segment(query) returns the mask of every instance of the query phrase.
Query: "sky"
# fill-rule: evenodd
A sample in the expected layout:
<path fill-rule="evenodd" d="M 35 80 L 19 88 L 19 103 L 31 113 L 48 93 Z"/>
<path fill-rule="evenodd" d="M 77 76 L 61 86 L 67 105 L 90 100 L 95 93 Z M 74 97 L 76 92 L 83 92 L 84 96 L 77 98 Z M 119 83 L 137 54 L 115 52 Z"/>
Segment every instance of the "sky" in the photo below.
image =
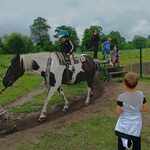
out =
<path fill-rule="evenodd" d="M 56 27 L 60 25 L 70 25 L 76 28 L 77 31 L 80 38 L 82 37 L 84 29 L 92 25 L 102 25 L 104 33 L 108 33 L 112 31 L 119 31 L 128 40 L 132 39 L 135 35 L 139 35 L 146 36 L 150 35 L 150 10 L 149 8 L 150 4 L 150 0 L 0 0 L 0 36 L 13 32 L 20 32 L 28 35 L 30 34 L 30 30 L 29 26 L 33 23 L 33 19 L 39 17 L 43 17 L 48 20 L 48 24 L 52 27 L 51 31 L 51 35 Z"/>

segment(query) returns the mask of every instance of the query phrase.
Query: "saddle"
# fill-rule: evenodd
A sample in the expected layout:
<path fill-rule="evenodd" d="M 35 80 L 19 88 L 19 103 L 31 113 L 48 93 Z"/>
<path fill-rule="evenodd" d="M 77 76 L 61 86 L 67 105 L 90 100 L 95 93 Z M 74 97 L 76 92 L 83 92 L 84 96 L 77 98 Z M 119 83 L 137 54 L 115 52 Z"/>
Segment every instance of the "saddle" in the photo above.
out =
<path fill-rule="evenodd" d="M 59 60 L 60 65 L 68 65 L 66 66 L 71 65 L 71 62 L 69 56 L 64 53 L 60 52 L 56 52 L 56 54 Z M 75 65 L 76 64 L 80 63 L 79 62 L 79 59 L 77 57 L 73 57 Z"/>

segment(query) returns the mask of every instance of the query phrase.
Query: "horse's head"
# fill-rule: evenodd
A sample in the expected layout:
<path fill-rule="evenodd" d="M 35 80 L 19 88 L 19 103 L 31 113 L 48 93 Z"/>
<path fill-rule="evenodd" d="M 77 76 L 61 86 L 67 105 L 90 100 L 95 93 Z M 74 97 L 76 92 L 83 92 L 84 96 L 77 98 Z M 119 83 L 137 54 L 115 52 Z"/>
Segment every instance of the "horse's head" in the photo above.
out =
<path fill-rule="evenodd" d="M 13 85 L 13 84 L 18 78 L 24 74 L 25 70 L 24 71 L 23 61 L 24 60 L 20 59 L 20 55 L 18 53 L 11 61 L 11 63 L 7 70 L 7 71 L 3 79 L 3 84 L 5 87 L 6 88 L 12 85 Z"/>

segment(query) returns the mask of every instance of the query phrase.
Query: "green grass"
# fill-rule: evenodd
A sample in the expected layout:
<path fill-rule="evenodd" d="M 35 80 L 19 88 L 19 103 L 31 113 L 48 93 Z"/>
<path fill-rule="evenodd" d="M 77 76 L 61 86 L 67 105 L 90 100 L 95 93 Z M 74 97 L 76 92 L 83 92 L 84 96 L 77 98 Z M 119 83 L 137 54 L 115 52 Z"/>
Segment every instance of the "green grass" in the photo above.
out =
<path fill-rule="evenodd" d="M 114 133 L 114 129 L 116 122 L 116 117 L 113 117 L 98 115 L 93 116 L 86 120 L 76 123 L 74 123 L 61 129 L 50 129 L 39 138 L 39 142 L 27 144 L 18 144 L 17 149 L 18 150 L 113 150 L 117 149 L 116 146 L 117 138 Z M 150 145 L 150 141 L 149 134 L 150 136 L 150 131 L 148 127 L 145 127 L 143 131 L 142 138 L 142 150 L 147 150 Z"/>
<path fill-rule="evenodd" d="M 9 88 L 1 94 L 0 95 L 0 105 L 4 106 L 14 101 L 18 98 L 26 94 L 31 91 L 37 87 L 39 87 L 42 79 L 40 78 L 42 77 L 35 75 L 31 74 L 27 74 L 25 75 L 16 82 L 13 86 Z"/>
<path fill-rule="evenodd" d="M 150 76 L 145 76 L 141 79 L 139 80 L 146 84 L 150 84 Z"/>
<path fill-rule="evenodd" d="M 18 80 L 13 86 L 9 88 L 4 92 L 1 94 L 0 95 L 0 105 L 4 106 L 14 101 L 18 98 L 26 94 L 31 91 L 37 87 L 39 87 L 40 84 L 42 80 L 43 79 L 39 76 L 31 74 L 26 74 Z M 6 72 L 7 68 L 2 67 L 1 65 L 9 66 L 11 58 L 12 58 L 12 55 L 0 55 L 0 74 L 4 76 L 5 72 Z M 0 77 L 0 89 L 4 88 L 3 87 L 2 82 Z"/>
<path fill-rule="evenodd" d="M 100 116 L 102 117 L 97 116 L 79 123 L 75 123 L 60 130 L 55 130 L 47 131 L 44 135 L 40 137 L 39 141 L 41 141 L 39 143 L 35 144 L 34 143 L 26 145 L 18 145 L 18 146 L 17 150 L 22 150 L 22 148 L 24 148 L 23 150 L 112 150 L 112 147 L 115 147 L 115 137 L 113 131 L 114 122 L 114 118 L 107 117 L 105 116 Z M 110 131 L 112 132 L 107 132 Z"/>
<path fill-rule="evenodd" d="M 120 62 L 122 65 L 126 65 L 130 64 L 139 63 L 140 57 L 140 51 L 138 50 L 121 50 L 120 53 Z M 143 62 L 150 62 L 150 49 L 143 49 Z M 98 57 L 101 61 L 103 58 L 102 54 L 100 51 L 98 54 Z M 88 54 L 92 56 L 93 56 L 93 53 L 91 52 L 86 53 Z"/>
<path fill-rule="evenodd" d="M 41 108 L 43 105 L 45 99 L 47 95 L 47 93 L 46 92 L 42 94 L 34 97 L 33 98 L 31 101 L 24 104 L 20 106 L 18 106 L 14 108 L 10 109 L 10 112 L 21 113 L 28 113 L 35 112 L 41 110 Z M 80 93 L 86 93 L 84 92 L 88 89 L 86 89 L 86 83 L 83 83 L 75 85 L 64 86 L 64 90 L 65 94 L 68 99 L 75 96 L 80 95 L 82 94 Z M 50 107 L 57 104 L 62 104 L 64 103 L 63 98 L 62 96 L 58 95 L 58 92 L 56 92 L 54 96 L 51 99 L 49 103 L 49 107 L 48 109 L 52 108 Z"/>
<path fill-rule="evenodd" d="M 128 64 L 139 63 L 140 59 L 140 51 L 138 50 L 124 50 L 120 52 L 120 56 L 122 56 L 120 58 L 121 64 L 126 65 Z M 143 49 L 143 62 L 150 62 L 150 49 Z"/>
<path fill-rule="evenodd" d="M 109 100 L 104 107 L 103 107 L 101 112 L 98 112 L 93 114 L 89 114 L 89 117 L 81 121 L 74 123 L 71 124 L 61 128 L 48 128 L 46 132 L 42 133 L 36 142 L 35 144 L 34 141 L 29 142 L 25 142 L 21 144 L 18 144 L 16 150 L 69 150 L 114 150 L 118 148 L 116 148 L 117 142 L 117 138 L 114 133 L 114 129 L 117 119 L 117 118 L 113 112 L 115 108 L 115 104 L 113 100 L 111 101 Z M 143 126 L 142 137 L 142 150 L 148 150 L 148 147 L 150 147 L 150 136 L 149 138 L 150 132 L 149 125 L 147 124 Z M 145 78 L 140 81 L 144 83 L 145 84 L 150 83 L 150 78 Z M 150 99 L 150 94 L 149 94 L 145 96 L 149 97 L 148 98 L 148 102 Z"/>
<path fill-rule="evenodd" d="M 16 150 L 116 150 L 116 137 L 114 134 L 114 127 L 116 123 L 117 118 L 114 114 L 109 112 L 114 110 L 115 105 L 113 101 L 112 102 L 108 102 L 106 108 L 101 108 L 105 111 L 101 111 L 101 113 L 97 113 L 89 115 L 88 119 L 83 119 L 85 120 L 63 127 L 64 128 L 53 129 L 49 128 L 46 133 L 42 133 L 38 140 L 37 139 L 35 144 L 34 141 L 26 142 L 20 144 L 18 143 Z M 11 88 L 6 91 L 5 95 L 0 97 L 0 102 L 4 105 L 20 95 L 26 94 L 23 92 L 31 90 L 38 86 L 39 82 L 41 79 L 36 76 L 26 75 L 18 81 L 15 86 Z M 33 97 L 33 100 L 19 107 L 14 108 L 10 110 L 11 112 L 22 113 L 29 113 L 35 111 L 39 111 L 41 108 L 44 100 L 46 96 L 46 93 Z M 138 50 L 134 51 L 128 50 L 126 51 L 121 51 L 121 63 L 124 64 L 135 63 L 139 61 L 139 57 Z M 85 87 L 85 83 L 80 84 L 68 86 L 64 86 L 67 97 L 72 97 L 76 95 L 80 95 L 80 94 L 85 92 L 86 88 Z M 142 137 L 142 150 L 148 150 L 148 147 L 150 147 L 150 137 L 149 139 L 150 132 L 149 125 L 145 125 L 143 130 Z M 52 98 L 50 102 L 49 107 L 53 105 L 63 103 L 62 98 L 56 93 Z M 144 54 L 143 57 L 144 61 L 150 61 L 150 49 L 146 49 L 148 50 L 144 50 Z M 147 77 L 141 80 L 143 83 L 148 84 L 150 83 L 150 78 Z M 150 101 L 150 94 L 146 96 L 149 98 Z"/>

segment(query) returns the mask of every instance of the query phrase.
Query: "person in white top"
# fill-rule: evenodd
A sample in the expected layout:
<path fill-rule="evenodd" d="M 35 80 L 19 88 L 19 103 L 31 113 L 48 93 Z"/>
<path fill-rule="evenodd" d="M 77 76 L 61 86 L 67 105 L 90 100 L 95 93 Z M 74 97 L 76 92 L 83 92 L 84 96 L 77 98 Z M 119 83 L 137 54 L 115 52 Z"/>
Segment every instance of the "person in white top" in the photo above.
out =
<path fill-rule="evenodd" d="M 117 102 L 117 106 L 116 111 L 119 116 L 115 129 L 115 132 L 118 137 L 118 150 L 127 150 L 132 147 L 132 150 L 141 150 L 141 139 L 142 121 L 142 117 L 141 113 L 143 112 L 147 112 L 148 110 L 146 99 L 142 91 L 140 91 L 136 90 L 136 89 L 138 82 L 138 76 L 136 73 L 130 72 L 126 74 L 124 80 L 125 89 L 124 93 L 120 94 L 118 97 Z"/>

